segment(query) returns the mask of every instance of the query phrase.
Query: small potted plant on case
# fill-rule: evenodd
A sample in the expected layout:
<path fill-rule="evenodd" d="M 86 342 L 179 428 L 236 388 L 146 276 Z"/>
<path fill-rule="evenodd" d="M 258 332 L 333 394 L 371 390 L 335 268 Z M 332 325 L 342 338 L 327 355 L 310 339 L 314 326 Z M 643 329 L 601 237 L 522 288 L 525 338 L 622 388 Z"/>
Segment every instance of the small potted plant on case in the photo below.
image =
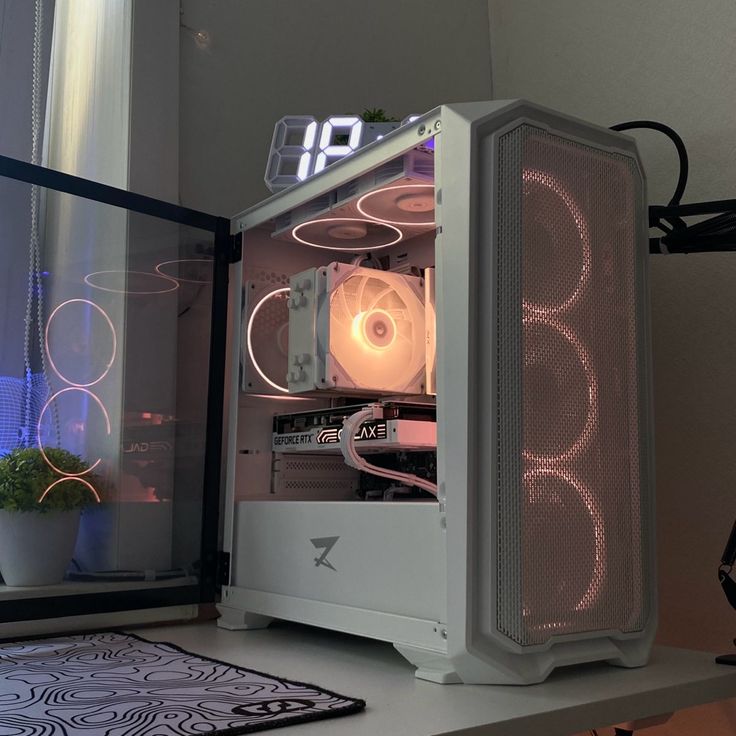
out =
<path fill-rule="evenodd" d="M 58 584 L 62 581 L 73 554 L 78 531 L 81 511 L 85 506 L 99 501 L 97 476 L 88 471 L 88 465 L 79 457 L 65 450 L 56 448 L 19 448 L 0 458 L 0 573 L 7 586 L 32 586 Z"/>

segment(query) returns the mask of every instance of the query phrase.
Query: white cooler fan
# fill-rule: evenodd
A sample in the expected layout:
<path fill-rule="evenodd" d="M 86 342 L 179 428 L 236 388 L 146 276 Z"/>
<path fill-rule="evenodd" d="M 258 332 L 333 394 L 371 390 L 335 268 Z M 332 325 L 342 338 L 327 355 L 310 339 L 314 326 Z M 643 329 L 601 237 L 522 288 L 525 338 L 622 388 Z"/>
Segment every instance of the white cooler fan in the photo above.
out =
<path fill-rule="evenodd" d="M 339 263 L 305 271 L 291 278 L 288 387 L 291 393 L 326 389 L 391 394 L 421 394 L 425 392 L 425 365 L 426 357 L 425 334 L 424 287 L 422 278 Z"/>

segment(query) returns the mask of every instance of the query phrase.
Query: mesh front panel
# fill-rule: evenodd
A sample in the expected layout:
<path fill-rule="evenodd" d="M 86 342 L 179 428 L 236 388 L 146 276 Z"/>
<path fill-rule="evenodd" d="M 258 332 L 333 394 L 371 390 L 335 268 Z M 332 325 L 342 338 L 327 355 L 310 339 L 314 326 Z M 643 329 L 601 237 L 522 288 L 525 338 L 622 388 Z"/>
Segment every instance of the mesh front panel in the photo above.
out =
<path fill-rule="evenodd" d="M 643 307 L 636 302 L 637 204 L 642 194 L 639 174 L 631 159 L 573 142 L 526 124 L 501 137 L 499 144 L 497 258 L 497 487 L 497 630 L 523 646 L 542 644 L 555 635 L 609 630 L 639 632 L 647 619 L 645 554 L 642 530 L 640 423 L 640 386 L 637 349 Z"/>

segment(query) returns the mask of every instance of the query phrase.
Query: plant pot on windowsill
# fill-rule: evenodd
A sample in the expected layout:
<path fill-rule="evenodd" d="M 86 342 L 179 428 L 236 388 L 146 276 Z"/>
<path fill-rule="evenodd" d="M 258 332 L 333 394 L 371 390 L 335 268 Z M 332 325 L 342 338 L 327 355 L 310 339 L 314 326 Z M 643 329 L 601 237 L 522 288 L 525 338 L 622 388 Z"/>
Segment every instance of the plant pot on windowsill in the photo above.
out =
<path fill-rule="evenodd" d="M 64 450 L 53 448 L 45 449 L 47 460 L 38 448 L 20 448 L 0 458 L 0 573 L 7 586 L 33 586 L 57 584 L 61 582 L 72 557 L 78 530 L 81 509 L 98 499 L 95 484 L 96 477 L 85 471 L 88 467 L 82 459 Z M 62 473 L 56 472 L 52 465 Z"/>

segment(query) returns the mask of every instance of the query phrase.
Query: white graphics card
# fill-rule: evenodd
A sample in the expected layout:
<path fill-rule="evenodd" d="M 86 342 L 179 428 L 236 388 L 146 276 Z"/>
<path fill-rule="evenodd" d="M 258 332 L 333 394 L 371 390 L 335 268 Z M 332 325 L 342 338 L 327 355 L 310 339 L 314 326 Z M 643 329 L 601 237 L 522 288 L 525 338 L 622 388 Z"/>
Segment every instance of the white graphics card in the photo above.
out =
<path fill-rule="evenodd" d="M 327 389 L 384 394 L 425 394 L 426 329 L 423 278 L 340 263 L 332 263 L 326 266 L 306 271 L 292 277 L 289 304 L 289 359 L 288 388 L 290 393 Z"/>

